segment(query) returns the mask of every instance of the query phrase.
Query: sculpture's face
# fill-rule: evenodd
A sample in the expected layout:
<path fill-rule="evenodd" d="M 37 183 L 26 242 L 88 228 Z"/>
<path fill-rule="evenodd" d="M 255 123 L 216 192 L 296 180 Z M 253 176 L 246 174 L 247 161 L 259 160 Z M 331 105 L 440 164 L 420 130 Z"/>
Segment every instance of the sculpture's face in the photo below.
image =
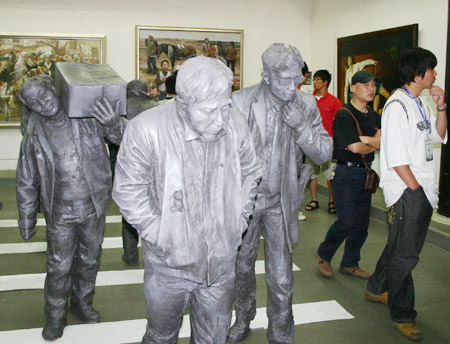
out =
<path fill-rule="evenodd" d="M 282 101 L 291 101 L 294 97 L 296 91 L 296 87 L 303 81 L 303 76 L 300 67 L 297 65 L 284 69 L 277 73 L 268 73 L 268 75 L 265 79 L 269 85 L 271 93 L 277 98 Z"/>
<path fill-rule="evenodd" d="M 191 103 L 187 109 L 187 118 L 193 129 L 207 139 L 213 139 L 222 129 L 228 120 L 231 106 L 231 99 L 229 95 L 218 98 L 209 99 L 199 102 Z"/>
<path fill-rule="evenodd" d="M 60 100 L 56 94 L 55 89 L 47 86 L 43 84 L 33 84 L 25 90 L 22 94 L 22 96 L 27 105 L 34 111 L 45 117 L 49 117 L 54 116 L 59 112 L 60 108 Z"/>

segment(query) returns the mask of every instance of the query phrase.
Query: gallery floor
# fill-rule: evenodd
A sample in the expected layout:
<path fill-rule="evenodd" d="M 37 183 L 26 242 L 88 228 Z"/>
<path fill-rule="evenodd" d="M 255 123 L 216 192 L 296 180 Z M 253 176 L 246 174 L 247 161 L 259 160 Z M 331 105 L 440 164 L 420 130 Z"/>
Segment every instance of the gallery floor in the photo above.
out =
<path fill-rule="evenodd" d="M 294 302 L 296 311 L 296 323 L 302 322 L 295 329 L 295 342 L 305 344 L 388 344 L 409 342 L 397 334 L 391 324 L 387 306 L 366 301 L 363 297 L 366 281 L 338 274 L 337 270 L 342 249 L 337 254 L 332 264 L 336 273 L 334 279 L 327 280 L 318 275 L 315 259 L 315 251 L 335 217 L 326 211 L 327 199 L 319 198 L 321 208 L 313 212 L 304 212 L 308 219 L 300 223 L 301 239 L 294 252 L 295 276 Z M 0 179 L 0 200 L 5 204 L 0 213 L 0 343 L 9 344 L 13 343 L 28 344 L 43 342 L 40 332 L 44 322 L 43 309 L 43 281 L 45 270 L 45 226 L 39 226 L 31 245 L 26 243 L 20 238 L 15 221 L 4 221 L 17 219 L 14 179 L 9 176 Z M 95 307 L 102 314 L 102 323 L 93 325 L 82 325 L 72 315 L 68 315 L 68 327 L 63 338 L 56 343 L 138 343 L 144 332 L 145 314 L 142 279 L 142 264 L 132 269 L 121 261 L 120 220 L 118 208 L 112 202 L 108 210 L 109 222 L 106 227 L 104 247 L 94 302 Z M 419 313 L 417 320 L 424 333 L 423 343 L 436 344 L 450 343 L 450 252 L 427 242 L 421 254 L 421 259 L 414 272 L 417 309 Z M 363 248 L 361 267 L 372 271 L 383 248 L 387 237 L 387 227 L 384 221 L 372 218 L 368 238 Z M 251 325 L 256 328 L 244 343 L 265 343 L 265 323 L 266 289 L 262 260 L 259 264 L 257 302 L 259 319 Z M 189 327 L 186 323 L 181 334 L 185 337 Z M 188 343 L 189 338 L 181 338 L 178 343 Z M 263 249 L 260 248 L 259 259 L 263 259 Z"/>

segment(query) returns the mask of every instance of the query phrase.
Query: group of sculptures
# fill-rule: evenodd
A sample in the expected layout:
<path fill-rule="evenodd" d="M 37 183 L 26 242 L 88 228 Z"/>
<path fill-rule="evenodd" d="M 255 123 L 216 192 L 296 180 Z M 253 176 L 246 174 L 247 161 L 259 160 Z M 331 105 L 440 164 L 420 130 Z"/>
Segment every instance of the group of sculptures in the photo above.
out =
<path fill-rule="evenodd" d="M 124 260 L 133 265 L 138 262 L 137 240 L 141 236 L 145 271 L 144 285 L 148 323 L 142 343 L 175 343 L 185 310 L 189 306 L 191 325 L 191 343 L 212 343 L 239 342 L 248 335 L 250 322 L 256 314 L 255 287 L 255 262 L 260 236 L 264 235 L 266 274 L 268 289 L 267 312 L 269 323 L 267 336 L 270 343 L 294 343 L 292 248 L 299 238 L 297 215 L 312 168 L 302 162 L 305 155 L 318 164 L 331 160 L 332 142 L 322 125 L 320 113 L 312 96 L 295 90 L 302 81 L 303 58 L 295 47 L 277 43 L 270 46 L 262 55 L 264 69 L 260 83 L 232 94 L 233 73 L 226 65 L 216 59 L 200 56 L 187 59 L 178 70 L 175 99 L 157 106 L 147 97 L 145 82 L 133 81 L 128 84 L 127 119 L 119 116 L 117 108 L 104 98 L 93 104 L 90 118 L 71 118 L 66 114 L 51 78 L 33 77 L 22 86 L 20 98 L 29 113 L 21 146 L 17 175 L 17 188 L 20 234 L 28 242 L 35 233 L 37 212 L 43 211 L 47 225 L 47 275 L 45 283 L 45 324 L 42 334 L 45 340 L 55 340 L 63 335 L 68 310 L 87 323 L 100 322 L 100 315 L 93 307 L 93 299 L 104 231 L 106 210 L 111 194 L 123 214 Z M 116 152 L 114 184 L 104 138 L 110 143 L 110 152 Z M 236 322 L 230 329 L 233 304 L 236 311 Z"/>

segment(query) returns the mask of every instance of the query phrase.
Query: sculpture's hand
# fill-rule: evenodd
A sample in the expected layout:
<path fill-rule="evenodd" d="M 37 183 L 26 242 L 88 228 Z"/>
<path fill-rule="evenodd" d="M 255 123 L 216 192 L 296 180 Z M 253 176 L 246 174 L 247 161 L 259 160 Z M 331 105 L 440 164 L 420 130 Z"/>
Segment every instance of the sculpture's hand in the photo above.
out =
<path fill-rule="evenodd" d="M 111 105 L 105 97 L 103 96 L 102 101 L 98 100 L 92 106 L 93 110 L 90 114 L 100 122 L 103 126 L 112 127 L 116 125 L 120 119 L 119 116 L 119 110 L 120 100 L 117 100 L 116 105 L 114 110 Z"/>
<path fill-rule="evenodd" d="M 287 125 L 292 128 L 296 130 L 300 127 L 301 127 L 302 122 L 305 120 L 299 109 L 297 108 L 293 102 L 288 102 L 282 109 L 282 118 Z"/>
<path fill-rule="evenodd" d="M 30 241 L 33 236 L 34 236 L 36 232 L 35 233 L 35 228 L 30 228 L 26 229 L 24 228 L 20 228 L 20 233 L 23 239 L 28 242 L 29 241 Z"/>

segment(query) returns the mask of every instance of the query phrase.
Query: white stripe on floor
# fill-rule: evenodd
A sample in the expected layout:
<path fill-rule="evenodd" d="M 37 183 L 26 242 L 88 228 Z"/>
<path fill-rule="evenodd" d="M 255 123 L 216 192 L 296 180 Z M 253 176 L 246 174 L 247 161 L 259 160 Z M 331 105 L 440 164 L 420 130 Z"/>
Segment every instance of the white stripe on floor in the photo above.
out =
<path fill-rule="evenodd" d="M 145 331 L 146 319 L 131 320 L 112 322 L 104 322 L 96 324 L 89 324 L 66 326 L 63 337 L 56 342 L 59 344 L 77 344 L 81 343 L 88 344 L 106 343 L 113 344 L 118 344 L 136 342 L 140 342 Z M 334 300 L 328 301 L 316 302 L 293 305 L 294 321 L 296 325 L 336 320 L 353 319 L 354 317 L 343 308 L 339 303 Z M 43 340 L 41 336 L 41 328 L 33 329 L 6 331 L 0 331 L 0 343 L 17 344 L 49 343 Z M 257 308 L 256 316 L 251 325 L 251 329 L 256 329 L 267 328 L 266 308 Z M 190 336 L 190 330 L 189 315 L 184 315 L 183 324 L 179 333 L 179 338 L 186 338 Z"/>
<path fill-rule="evenodd" d="M 8 219 L 4 220 L 0 220 L 0 228 L 17 227 L 18 227 L 17 219 Z M 105 222 L 108 223 L 119 223 L 123 220 L 121 215 L 114 215 L 112 216 L 106 216 Z M 35 226 L 45 226 L 46 224 L 45 219 L 43 218 L 38 218 L 37 221 L 37 225 Z"/>
<path fill-rule="evenodd" d="M 43 289 L 46 273 L 41 273 L 37 274 L 25 274 L 0 276 L 0 291 L 22 290 L 31 289 Z M 143 269 L 134 269 L 132 270 L 106 271 L 99 271 L 97 275 L 96 286 L 101 286 L 122 285 L 143 283 Z M 259 259 L 255 264 L 255 274 L 264 274 L 265 270 L 264 261 Z M 293 271 L 300 271 L 299 267 L 293 264 Z"/>
<path fill-rule="evenodd" d="M 18 243 L 0 244 L 0 254 L 6 254 L 27 253 L 46 252 L 47 248 L 47 242 L 25 242 L 23 243 Z M 108 249 L 121 248 L 123 247 L 122 242 L 122 237 L 105 237 L 102 246 L 103 249 Z M 139 241 L 138 246 L 141 246 L 141 243 Z"/>

